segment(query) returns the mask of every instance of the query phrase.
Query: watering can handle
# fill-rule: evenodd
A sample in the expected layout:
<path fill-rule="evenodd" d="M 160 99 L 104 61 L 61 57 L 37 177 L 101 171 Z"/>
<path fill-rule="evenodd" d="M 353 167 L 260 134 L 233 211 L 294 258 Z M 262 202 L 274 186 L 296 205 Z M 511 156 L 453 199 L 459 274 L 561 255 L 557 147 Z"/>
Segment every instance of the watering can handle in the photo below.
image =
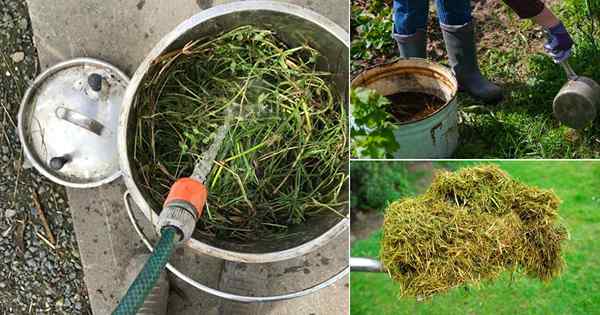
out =
<path fill-rule="evenodd" d="M 361 257 L 350 257 L 350 267 L 352 272 L 384 272 L 383 266 L 380 261 L 374 259 Z"/>
<path fill-rule="evenodd" d="M 560 63 L 563 68 L 564 69 L 568 79 L 570 80 L 574 80 L 577 79 L 578 76 L 568 62 L 568 60 L 565 60 Z"/>
<path fill-rule="evenodd" d="M 267 296 L 245 296 L 221 291 L 202 284 L 192 279 L 184 274 L 169 263 L 165 267 L 183 281 L 196 288 L 207 293 L 226 299 L 244 303 L 271 302 L 293 299 L 314 293 L 333 284 L 347 275 L 350 271 L 350 267 L 346 267 L 328 279 L 314 286 L 294 292 L 279 295 Z M 124 203 L 129 218 L 134 228 L 141 239 L 149 250 L 152 251 L 153 247 L 148 239 L 141 230 L 134 216 L 129 203 L 130 192 L 126 191 L 123 196 Z"/>

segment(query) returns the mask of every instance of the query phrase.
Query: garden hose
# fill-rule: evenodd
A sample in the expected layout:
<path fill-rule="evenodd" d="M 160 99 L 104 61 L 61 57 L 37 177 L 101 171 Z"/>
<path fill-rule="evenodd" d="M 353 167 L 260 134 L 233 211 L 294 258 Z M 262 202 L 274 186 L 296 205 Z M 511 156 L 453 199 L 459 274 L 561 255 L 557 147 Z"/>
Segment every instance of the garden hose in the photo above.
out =
<path fill-rule="evenodd" d="M 144 266 L 113 313 L 115 315 L 136 314 L 144 302 L 146 298 L 155 285 L 161 273 L 168 261 L 178 241 L 178 232 L 176 228 L 169 226 L 162 229 L 160 240 L 155 247 L 153 252 Z"/>
<path fill-rule="evenodd" d="M 201 214 L 207 198 L 207 190 L 198 177 L 193 176 L 189 178 L 183 178 L 176 181 L 171 188 L 159 217 L 157 227 L 161 237 L 154 249 L 152 254 L 113 313 L 113 315 L 136 314 L 155 285 L 171 256 L 175 247 L 179 244 L 190 239 L 197 221 Z"/>

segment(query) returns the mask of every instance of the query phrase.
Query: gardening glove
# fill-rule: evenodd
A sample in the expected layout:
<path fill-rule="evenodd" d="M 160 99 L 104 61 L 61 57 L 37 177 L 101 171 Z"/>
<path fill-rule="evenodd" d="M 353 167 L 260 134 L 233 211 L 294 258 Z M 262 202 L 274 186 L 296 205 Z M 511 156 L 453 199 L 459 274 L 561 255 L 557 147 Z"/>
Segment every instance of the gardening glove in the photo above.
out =
<path fill-rule="evenodd" d="M 573 45 L 573 41 L 571 37 L 562 22 L 557 25 L 553 27 L 546 30 L 548 36 L 548 40 L 544 46 L 544 48 L 549 56 L 553 59 L 556 64 L 560 63 L 567 59 L 571 54 L 571 49 Z"/>

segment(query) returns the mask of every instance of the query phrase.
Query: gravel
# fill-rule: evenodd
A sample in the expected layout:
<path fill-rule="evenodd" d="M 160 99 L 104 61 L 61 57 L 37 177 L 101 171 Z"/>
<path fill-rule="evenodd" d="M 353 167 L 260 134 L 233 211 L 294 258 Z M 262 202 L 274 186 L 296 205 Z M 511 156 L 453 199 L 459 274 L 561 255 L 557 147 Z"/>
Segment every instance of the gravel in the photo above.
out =
<path fill-rule="evenodd" d="M 16 116 L 22 95 L 39 70 L 36 51 L 32 41 L 32 34 L 25 0 L 0 0 L 0 236 L 0 314 L 91 314 L 87 296 L 78 249 L 64 190 L 63 188 L 48 181 L 31 168 L 24 168 L 23 155 L 16 132 Z M 53 248 L 42 239 L 46 233 L 38 217 L 32 198 L 32 191 L 36 191 L 56 242 Z"/>
<path fill-rule="evenodd" d="M 11 59 L 12 59 L 14 63 L 19 63 L 23 61 L 25 57 L 25 56 L 24 52 L 17 52 L 11 55 Z"/>

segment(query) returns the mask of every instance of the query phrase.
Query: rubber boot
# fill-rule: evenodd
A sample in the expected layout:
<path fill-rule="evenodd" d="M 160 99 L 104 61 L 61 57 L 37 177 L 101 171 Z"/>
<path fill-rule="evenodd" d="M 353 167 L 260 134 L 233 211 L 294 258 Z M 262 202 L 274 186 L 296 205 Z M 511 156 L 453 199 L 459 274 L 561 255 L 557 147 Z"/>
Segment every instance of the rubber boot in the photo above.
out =
<path fill-rule="evenodd" d="M 169 284 L 166 270 L 163 270 L 160 275 L 154 288 L 150 292 L 141 307 L 137 313 L 139 315 L 167 315 L 167 310 L 169 291 Z M 150 256 L 149 254 L 141 254 L 132 258 L 132 259 L 126 270 L 127 287 L 129 287 L 139 273 Z"/>
<path fill-rule="evenodd" d="M 394 34 L 392 35 L 395 40 L 397 44 L 401 59 L 402 58 L 412 58 L 410 57 L 426 58 L 426 49 L 427 39 L 425 30 L 419 29 L 414 34 L 408 35 Z"/>
<path fill-rule="evenodd" d="M 503 98 L 503 93 L 501 88 L 487 80 L 481 73 L 478 64 L 474 33 L 474 22 L 458 26 L 440 24 L 447 49 L 450 65 L 458 82 L 460 88 L 470 94 L 470 95 L 487 103 L 492 104 L 500 102 Z"/>

